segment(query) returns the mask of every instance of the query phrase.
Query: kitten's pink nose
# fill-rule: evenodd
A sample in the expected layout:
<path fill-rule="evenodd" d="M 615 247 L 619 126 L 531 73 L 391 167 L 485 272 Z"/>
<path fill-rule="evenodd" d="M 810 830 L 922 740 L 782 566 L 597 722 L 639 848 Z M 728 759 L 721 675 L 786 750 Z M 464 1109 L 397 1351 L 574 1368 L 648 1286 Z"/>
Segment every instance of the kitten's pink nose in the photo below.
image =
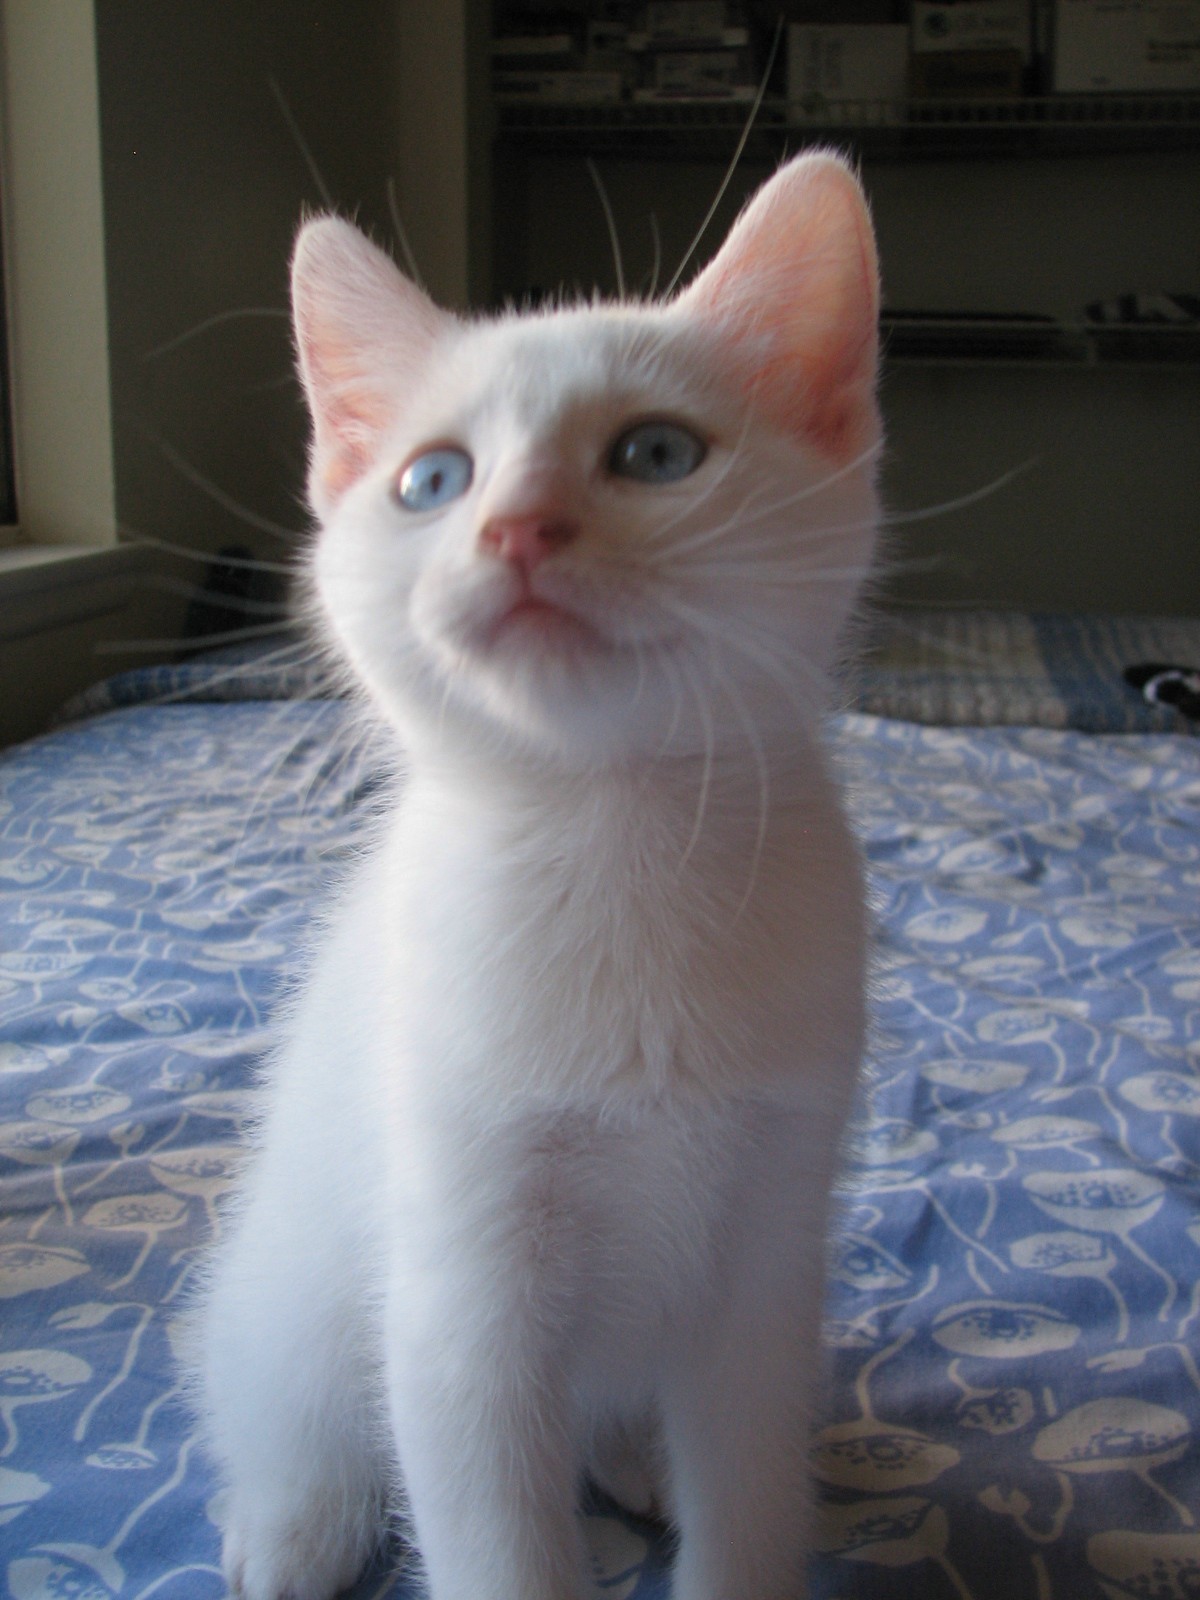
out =
<path fill-rule="evenodd" d="M 483 549 L 521 568 L 527 572 L 575 539 L 578 532 L 577 524 L 569 517 L 552 515 L 492 517 L 480 531 L 480 544 Z"/>

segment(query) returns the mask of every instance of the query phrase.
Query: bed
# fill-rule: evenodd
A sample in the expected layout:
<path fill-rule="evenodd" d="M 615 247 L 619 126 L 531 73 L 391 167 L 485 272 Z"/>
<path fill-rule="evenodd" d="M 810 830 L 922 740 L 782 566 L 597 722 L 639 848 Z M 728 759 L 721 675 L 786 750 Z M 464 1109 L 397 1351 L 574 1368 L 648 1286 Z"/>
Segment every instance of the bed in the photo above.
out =
<path fill-rule="evenodd" d="M 870 863 L 878 931 L 872 1050 L 838 1199 L 827 1322 L 831 1376 L 813 1456 L 822 1498 L 811 1581 L 814 1600 L 1184 1600 L 1200 1593 L 1200 738 L 1181 712 L 1145 703 L 1120 677 L 1132 661 L 1200 662 L 1200 623 L 908 615 L 895 621 L 831 729 Z M 215 1600 L 222 1595 L 213 1482 L 180 1396 L 171 1349 L 190 1272 L 220 1220 L 255 1094 L 251 1069 L 302 952 L 322 890 L 336 876 L 377 793 L 378 765 L 358 746 L 347 710 L 288 655 L 206 660 L 120 676 L 87 695 L 50 734 L 0 756 L 0 1577 L 13 1600 Z M 661 1532 L 593 1496 L 586 1513 L 596 1592 L 613 1600 L 665 1600 L 670 1548 Z M 359 1600 L 416 1593 L 395 1545 L 354 1592 Z"/>

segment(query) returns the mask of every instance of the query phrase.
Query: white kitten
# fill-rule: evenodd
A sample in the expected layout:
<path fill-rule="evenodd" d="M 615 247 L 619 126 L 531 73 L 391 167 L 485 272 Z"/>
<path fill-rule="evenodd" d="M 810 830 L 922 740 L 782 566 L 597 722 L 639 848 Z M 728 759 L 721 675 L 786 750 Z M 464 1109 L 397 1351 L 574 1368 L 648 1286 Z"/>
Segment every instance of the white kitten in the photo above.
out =
<path fill-rule="evenodd" d="M 245 1600 L 318 1600 L 352 1580 L 378 1539 L 397 1467 L 434 1600 L 578 1600 L 587 1592 L 575 1504 L 585 1469 L 640 1510 L 657 1500 L 680 1533 L 675 1600 L 797 1600 L 805 1591 L 808 1414 L 818 1351 L 827 1199 L 862 1044 L 864 917 L 859 861 L 820 747 L 825 680 L 873 547 L 877 277 L 870 226 L 856 181 L 835 157 L 794 160 L 760 191 L 711 265 L 671 304 L 590 306 L 467 324 L 440 311 L 348 224 L 324 218 L 303 229 L 293 265 L 297 341 L 315 429 L 309 493 L 322 525 L 312 557 L 313 588 L 327 634 L 407 753 L 404 796 L 336 911 L 269 1076 L 264 1129 L 231 1239 L 218 1253 L 202 1309 L 202 1384 L 208 1437 L 229 1486 L 226 1573 Z"/>

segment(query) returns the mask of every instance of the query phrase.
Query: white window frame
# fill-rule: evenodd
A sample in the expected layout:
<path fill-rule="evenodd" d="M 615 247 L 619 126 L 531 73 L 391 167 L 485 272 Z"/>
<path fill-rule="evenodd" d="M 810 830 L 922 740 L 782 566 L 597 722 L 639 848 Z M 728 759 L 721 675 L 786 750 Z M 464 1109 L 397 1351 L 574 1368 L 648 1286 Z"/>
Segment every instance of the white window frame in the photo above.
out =
<path fill-rule="evenodd" d="M 0 92 L 3 102 L 4 242 L 9 321 L 10 371 L 18 527 L 0 532 L 0 570 L 115 546 L 117 540 L 110 395 L 99 108 L 93 0 L 0 0 Z"/>

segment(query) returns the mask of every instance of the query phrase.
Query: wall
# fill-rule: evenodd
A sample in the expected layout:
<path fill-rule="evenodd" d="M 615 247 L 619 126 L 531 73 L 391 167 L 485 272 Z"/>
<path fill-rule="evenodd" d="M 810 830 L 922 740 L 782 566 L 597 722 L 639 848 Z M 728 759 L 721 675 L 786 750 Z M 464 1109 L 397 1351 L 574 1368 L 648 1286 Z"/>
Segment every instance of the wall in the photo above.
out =
<path fill-rule="evenodd" d="M 335 204 L 386 239 L 390 232 L 385 180 L 395 170 L 397 6 L 390 0 L 256 0 L 96 0 L 118 518 L 125 529 L 211 550 L 236 542 L 276 559 L 297 547 L 307 522 L 301 503 L 305 433 L 286 319 L 288 258 L 302 214 L 323 207 L 322 183 Z M 321 179 L 311 171 L 299 140 L 306 142 Z"/>

